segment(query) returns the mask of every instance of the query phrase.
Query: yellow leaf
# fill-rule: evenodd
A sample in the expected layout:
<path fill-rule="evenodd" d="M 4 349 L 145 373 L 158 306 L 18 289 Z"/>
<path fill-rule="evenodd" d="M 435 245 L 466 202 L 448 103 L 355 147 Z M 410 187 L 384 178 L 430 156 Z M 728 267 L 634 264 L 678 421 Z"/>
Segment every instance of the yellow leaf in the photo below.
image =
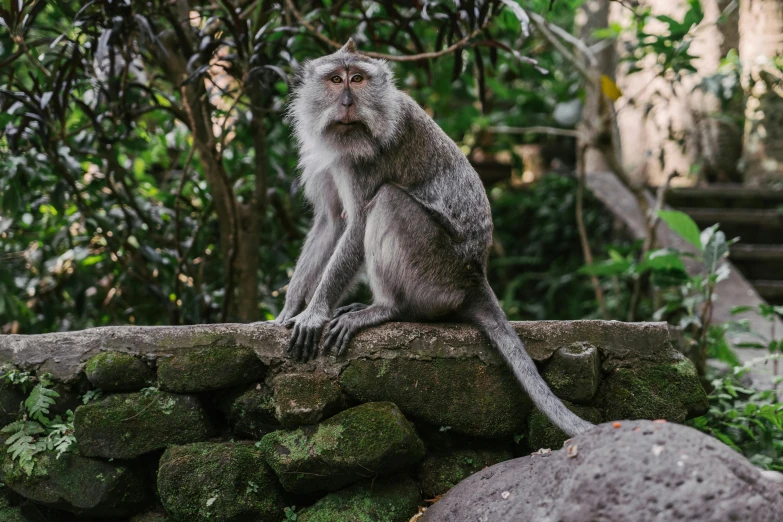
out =
<path fill-rule="evenodd" d="M 623 93 L 613 80 L 605 75 L 601 75 L 601 88 L 603 93 L 609 98 L 614 101 L 616 101 L 621 97 Z"/>

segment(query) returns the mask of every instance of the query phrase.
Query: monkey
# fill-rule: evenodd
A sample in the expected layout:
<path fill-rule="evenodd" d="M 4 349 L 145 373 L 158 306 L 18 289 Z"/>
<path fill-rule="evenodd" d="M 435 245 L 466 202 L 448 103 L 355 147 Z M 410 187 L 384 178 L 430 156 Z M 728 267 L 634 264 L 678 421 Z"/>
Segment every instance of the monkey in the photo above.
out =
<path fill-rule="evenodd" d="M 391 321 L 420 321 L 453 320 L 475 324 L 510 367 L 538 409 L 570 437 L 594 426 L 570 412 L 548 387 L 506 317 L 487 280 L 486 270 L 493 229 L 489 201 L 479 177 L 462 151 L 411 97 L 396 87 L 393 72 L 386 61 L 361 55 L 352 39 L 335 53 L 302 63 L 296 75 L 287 112 L 299 150 L 299 167 L 305 196 L 313 208 L 313 222 L 289 284 L 284 305 L 275 322 L 293 329 L 286 355 L 305 362 L 316 357 L 323 336 L 322 352 L 342 355 L 357 332 Z M 371 305 L 356 304 L 335 308 L 364 266 L 373 297 Z"/>

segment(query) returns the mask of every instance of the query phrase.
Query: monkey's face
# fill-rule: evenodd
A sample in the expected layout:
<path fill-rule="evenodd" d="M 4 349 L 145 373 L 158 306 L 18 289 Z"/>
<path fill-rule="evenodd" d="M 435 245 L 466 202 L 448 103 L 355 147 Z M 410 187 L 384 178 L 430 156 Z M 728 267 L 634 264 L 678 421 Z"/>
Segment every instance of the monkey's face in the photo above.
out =
<path fill-rule="evenodd" d="M 345 48 L 338 52 L 306 63 L 303 67 L 294 94 L 289 113 L 294 123 L 294 129 L 303 146 L 317 146 L 317 142 L 323 142 L 334 152 L 347 154 L 354 157 L 365 157 L 372 154 L 394 135 L 398 110 L 392 72 L 385 62 L 365 57 Z"/>

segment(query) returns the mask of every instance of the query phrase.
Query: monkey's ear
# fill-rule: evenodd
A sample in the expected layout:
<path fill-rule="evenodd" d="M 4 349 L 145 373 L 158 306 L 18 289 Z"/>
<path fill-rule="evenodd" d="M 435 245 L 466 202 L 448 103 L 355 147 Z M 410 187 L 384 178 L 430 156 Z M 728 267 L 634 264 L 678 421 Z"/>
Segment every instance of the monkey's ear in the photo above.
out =
<path fill-rule="evenodd" d="M 345 44 L 340 50 L 341 52 L 352 53 L 356 53 L 357 51 L 356 45 L 353 39 L 349 37 L 349 39 Z"/>

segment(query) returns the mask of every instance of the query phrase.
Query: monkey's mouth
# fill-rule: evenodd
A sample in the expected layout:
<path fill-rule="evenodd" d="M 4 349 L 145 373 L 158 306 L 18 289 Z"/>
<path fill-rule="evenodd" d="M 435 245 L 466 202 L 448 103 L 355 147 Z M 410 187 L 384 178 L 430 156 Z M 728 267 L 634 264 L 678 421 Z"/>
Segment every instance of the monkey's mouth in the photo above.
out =
<path fill-rule="evenodd" d="M 351 121 L 337 121 L 337 125 L 338 124 L 342 126 L 352 126 L 361 125 L 361 122 L 357 120 L 353 120 Z"/>

